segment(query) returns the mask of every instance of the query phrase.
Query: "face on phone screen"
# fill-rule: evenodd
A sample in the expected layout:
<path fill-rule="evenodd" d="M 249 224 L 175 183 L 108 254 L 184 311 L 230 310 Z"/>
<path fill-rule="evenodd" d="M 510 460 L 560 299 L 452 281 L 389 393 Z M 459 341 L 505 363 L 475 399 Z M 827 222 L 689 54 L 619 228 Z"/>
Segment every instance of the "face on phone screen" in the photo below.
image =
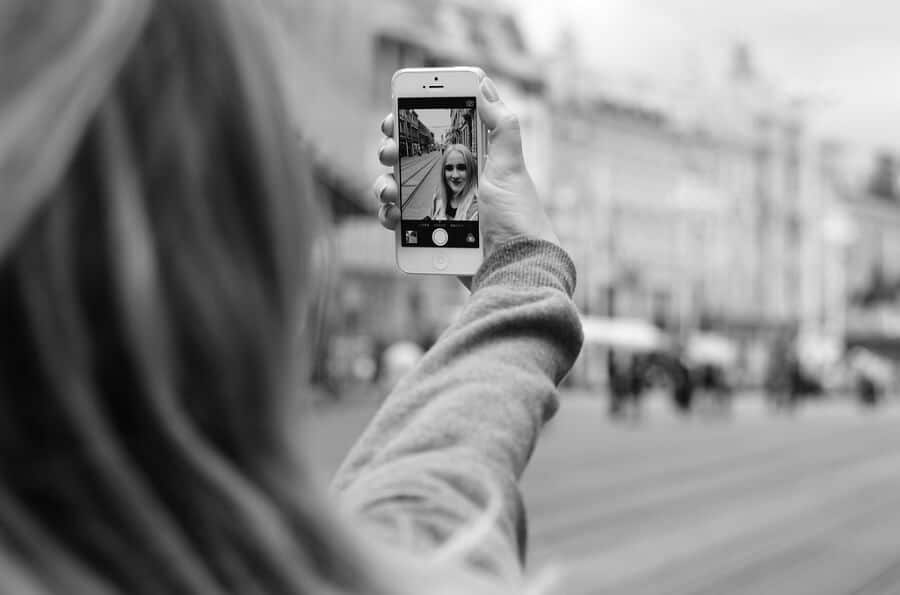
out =
<path fill-rule="evenodd" d="M 478 213 L 478 154 L 475 97 L 443 97 L 438 98 L 399 98 L 398 105 L 401 205 L 401 241 L 403 247 L 432 247 L 479 248 Z"/>

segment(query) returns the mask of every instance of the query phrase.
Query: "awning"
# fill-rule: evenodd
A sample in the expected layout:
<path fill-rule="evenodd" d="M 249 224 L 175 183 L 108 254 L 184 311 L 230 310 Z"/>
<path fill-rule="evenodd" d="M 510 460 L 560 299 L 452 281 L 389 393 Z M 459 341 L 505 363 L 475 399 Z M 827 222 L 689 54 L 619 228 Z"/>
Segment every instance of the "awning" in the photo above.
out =
<path fill-rule="evenodd" d="M 585 343 L 617 349 L 636 351 L 654 351 L 665 348 L 669 345 L 669 340 L 665 333 L 652 324 L 642 319 L 624 318 L 582 317 L 582 324 Z"/>

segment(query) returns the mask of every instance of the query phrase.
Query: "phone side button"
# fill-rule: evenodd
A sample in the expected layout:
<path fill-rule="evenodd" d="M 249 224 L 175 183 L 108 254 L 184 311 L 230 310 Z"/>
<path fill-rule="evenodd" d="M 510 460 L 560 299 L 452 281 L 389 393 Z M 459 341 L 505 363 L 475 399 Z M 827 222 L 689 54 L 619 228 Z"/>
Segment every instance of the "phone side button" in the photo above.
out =
<path fill-rule="evenodd" d="M 441 255 L 437 255 L 433 257 L 433 265 L 436 270 L 445 270 L 448 265 L 448 260 L 445 256 Z"/>

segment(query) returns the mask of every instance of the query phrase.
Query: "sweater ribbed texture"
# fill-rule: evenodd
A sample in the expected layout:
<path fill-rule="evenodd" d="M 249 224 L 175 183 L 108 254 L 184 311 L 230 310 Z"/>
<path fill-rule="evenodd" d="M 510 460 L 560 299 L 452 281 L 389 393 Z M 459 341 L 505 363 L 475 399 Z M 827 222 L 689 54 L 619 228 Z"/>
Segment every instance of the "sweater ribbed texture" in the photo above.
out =
<path fill-rule="evenodd" d="M 483 263 L 473 279 L 473 292 L 482 286 L 500 284 L 510 287 L 522 287 L 531 288 L 547 286 L 560 288 L 570 297 L 574 294 L 576 282 L 576 269 L 568 255 L 561 247 L 547 241 L 528 238 L 523 238 L 510 241 L 499 246 Z"/>
<path fill-rule="evenodd" d="M 571 368 L 583 341 L 580 319 L 571 297 L 575 287 L 575 268 L 565 251 L 550 242 L 522 238 L 500 245 L 483 263 L 473 280 L 473 292 L 459 316 L 409 374 L 401 379 L 379 409 L 337 473 L 333 485 L 346 512 L 387 544 L 419 555 L 434 549 L 486 514 L 493 502 L 496 517 L 495 530 L 478 544 L 471 557 L 472 571 L 501 576 L 524 563 L 527 534 L 526 518 L 518 481 L 531 455 L 542 426 L 560 406 L 556 386 Z"/>

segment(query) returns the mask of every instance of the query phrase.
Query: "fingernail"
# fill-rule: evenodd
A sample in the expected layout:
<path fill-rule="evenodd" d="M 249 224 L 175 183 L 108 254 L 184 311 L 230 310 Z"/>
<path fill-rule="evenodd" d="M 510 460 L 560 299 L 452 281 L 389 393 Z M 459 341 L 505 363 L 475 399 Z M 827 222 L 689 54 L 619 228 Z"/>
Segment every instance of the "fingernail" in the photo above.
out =
<path fill-rule="evenodd" d="M 498 100 L 499 96 L 495 87 L 493 83 L 490 78 L 486 77 L 482 80 L 481 89 L 482 93 L 486 99 L 490 102 L 494 102 Z"/>
<path fill-rule="evenodd" d="M 381 200 L 382 195 L 386 187 L 386 183 L 383 181 L 377 181 L 375 188 L 375 193 L 377 200 Z"/>
<path fill-rule="evenodd" d="M 385 148 L 385 147 L 384 143 L 382 143 L 378 150 L 377 155 L 379 161 L 382 159 L 382 155 Z"/>

